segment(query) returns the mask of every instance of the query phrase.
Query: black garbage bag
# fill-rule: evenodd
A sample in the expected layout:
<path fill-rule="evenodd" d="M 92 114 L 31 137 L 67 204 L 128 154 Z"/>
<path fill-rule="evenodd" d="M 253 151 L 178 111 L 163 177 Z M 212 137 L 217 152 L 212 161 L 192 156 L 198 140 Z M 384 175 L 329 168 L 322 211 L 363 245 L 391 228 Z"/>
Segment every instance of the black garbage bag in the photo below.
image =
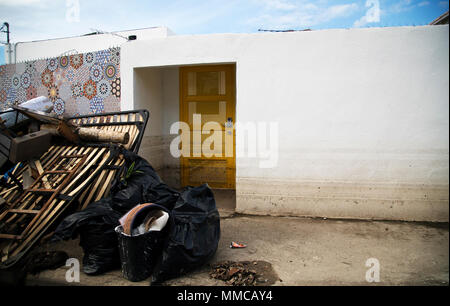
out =
<path fill-rule="evenodd" d="M 90 275 L 97 275 L 120 267 L 120 263 L 117 246 L 117 237 L 113 228 L 119 224 L 118 220 L 122 214 L 111 209 L 110 205 L 111 196 L 91 204 L 84 210 L 68 216 L 59 224 L 52 237 L 51 241 L 56 241 L 74 239 L 79 235 L 80 237 L 80 245 L 84 251 L 83 262 L 83 272 Z"/>
<path fill-rule="evenodd" d="M 179 196 L 178 192 L 164 183 L 151 165 L 143 158 L 129 151 L 124 151 L 126 169 L 125 174 L 119 179 L 113 182 L 111 189 L 112 199 L 111 204 L 111 208 L 124 214 L 138 204 L 145 203 L 154 203 L 165 207 L 170 211 L 173 207 Z"/>
<path fill-rule="evenodd" d="M 163 230 L 155 231 L 150 231 L 135 235 L 125 235 L 122 224 L 115 229 L 118 236 L 119 246 L 119 251 L 121 262 L 123 276 L 127 279 L 134 282 L 144 280 L 151 276 L 152 272 L 157 261 L 161 254 L 165 239 L 166 239 L 168 226 L 164 226 Z M 153 203 L 149 209 L 155 209 L 164 211 L 169 214 L 168 210 L 162 206 L 154 204 Z"/>
<path fill-rule="evenodd" d="M 220 238 L 220 217 L 216 205 L 213 193 L 207 184 L 196 187 L 188 187 L 182 192 L 172 211 L 171 211 L 168 236 L 161 256 L 154 270 L 152 277 L 152 284 L 157 284 L 169 279 L 177 277 L 198 268 L 209 261 L 216 252 Z"/>
<path fill-rule="evenodd" d="M 136 205 L 150 201 L 165 207 L 170 211 L 173 207 L 179 196 L 178 192 L 172 189 L 163 182 L 150 164 L 144 159 L 129 151 L 123 150 L 125 161 L 126 174 L 113 182 L 111 187 L 110 196 L 88 205 L 85 210 L 69 215 L 58 225 L 53 236 L 52 241 L 75 239 L 79 234 L 80 244 L 84 251 L 83 264 L 83 271 L 87 274 L 100 274 L 120 267 L 120 262 L 118 246 L 118 239 L 114 229 L 119 225 L 119 218 Z"/>

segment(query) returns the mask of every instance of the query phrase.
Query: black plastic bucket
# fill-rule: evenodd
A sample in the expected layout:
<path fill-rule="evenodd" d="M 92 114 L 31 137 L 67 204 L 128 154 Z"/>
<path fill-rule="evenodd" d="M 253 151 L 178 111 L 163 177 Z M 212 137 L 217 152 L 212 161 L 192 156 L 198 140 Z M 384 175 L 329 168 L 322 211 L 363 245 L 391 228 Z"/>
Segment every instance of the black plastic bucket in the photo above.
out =
<path fill-rule="evenodd" d="M 167 235 L 167 225 L 160 231 L 149 231 L 142 234 L 131 236 L 124 233 L 122 225 L 116 227 L 115 230 L 118 236 L 119 255 L 120 257 L 123 276 L 127 279 L 135 282 L 144 280 L 151 276 L 156 263 L 162 252 L 165 239 Z M 158 205 L 151 206 L 156 209 L 160 209 L 168 213 L 167 209 Z"/>

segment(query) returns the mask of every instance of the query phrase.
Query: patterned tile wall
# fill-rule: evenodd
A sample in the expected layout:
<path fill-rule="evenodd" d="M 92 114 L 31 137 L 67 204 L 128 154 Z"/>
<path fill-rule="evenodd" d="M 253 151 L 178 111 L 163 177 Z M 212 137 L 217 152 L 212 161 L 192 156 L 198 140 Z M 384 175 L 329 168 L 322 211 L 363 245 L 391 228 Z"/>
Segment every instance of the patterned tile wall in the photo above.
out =
<path fill-rule="evenodd" d="M 107 112 L 120 111 L 120 47 L 99 51 L 58 57 L 54 58 L 0 66 L 0 111 L 7 109 L 13 104 L 19 104 L 38 96 L 48 96 L 54 104 L 54 114 L 68 116 Z"/>

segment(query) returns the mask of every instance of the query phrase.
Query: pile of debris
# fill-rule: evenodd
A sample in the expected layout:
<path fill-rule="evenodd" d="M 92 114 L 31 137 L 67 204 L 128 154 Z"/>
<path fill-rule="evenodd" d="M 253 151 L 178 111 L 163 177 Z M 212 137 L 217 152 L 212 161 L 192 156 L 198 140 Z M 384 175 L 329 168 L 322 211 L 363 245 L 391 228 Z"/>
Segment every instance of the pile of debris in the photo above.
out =
<path fill-rule="evenodd" d="M 141 281 L 151 276 L 151 283 L 160 283 L 198 268 L 212 258 L 217 249 L 220 236 L 220 218 L 212 191 L 206 183 L 196 187 L 189 186 L 180 191 L 174 190 L 164 183 L 151 165 L 137 154 L 148 119 L 148 111 L 142 110 L 63 118 L 52 115 L 48 112 L 52 105 L 43 98 L 23 106 L 13 106 L 12 110 L 0 114 L 0 171 L 5 174 L 0 178 L 0 280 L 18 275 L 16 268 L 23 267 L 28 262 L 27 268 L 19 270 L 24 273 L 35 272 L 60 265 L 67 256 L 61 253 L 44 253 L 33 258 L 31 252 L 43 238 L 52 242 L 80 238 L 80 245 L 83 250 L 83 272 L 88 275 L 97 275 L 121 267 L 124 277 L 132 281 Z"/>
<path fill-rule="evenodd" d="M 264 286 L 273 284 L 275 281 L 279 280 L 270 263 L 263 261 L 243 261 L 239 262 L 231 261 L 224 261 L 211 265 L 211 270 L 209 274 L 211 278 L 222 280 L 228 285 L 235 286 Z"/>
<path fill-rule="evenodd" d="M 148 119 L 148 111 L 142 110 L 110 113 L 64 118 L 50 114 L 47 109 L 43 110 L 35 107 L 45 105 L 45 101 L 39 101 L 33 107 L 13 106 L 13 109 L 0 113 L 0 148 L 1 166 L 3 175 L 0 179 L 0 269 L 14 266 L 23 256 L 27 254 L 38 241 L 55 226 L 69 207 L 73 210 L 83 210 L 90 204 L 108 196 L 112 182 L 118 179 L 124 171 L 124 158 L 121 150 L 138 151 Z"/>

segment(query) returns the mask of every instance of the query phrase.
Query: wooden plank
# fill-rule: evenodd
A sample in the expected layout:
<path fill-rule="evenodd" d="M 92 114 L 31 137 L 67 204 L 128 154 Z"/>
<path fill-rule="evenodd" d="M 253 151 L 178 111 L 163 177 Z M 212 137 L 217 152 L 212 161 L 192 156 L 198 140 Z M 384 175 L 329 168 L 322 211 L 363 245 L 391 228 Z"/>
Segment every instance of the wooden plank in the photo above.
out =
<path fill-rule="evenodd" d="M 83 210 L 84 205 L 85 207 L 86 199 L 87 196 L 93 188 L 93 184 L 91 182 L 91 185 L 86 188 L 85 189 L 82 193 L 79 198 L 79 203 L 78 210 Z"/>
<path fill-rule="evenodd" d="M 42 215 L 45 216 L 47 214 L 48 214 L 49 209 L 48 211 L 48 209 L 44 211 Z M 31 232 L 37 225 L 38 223 L 39 225 L 39 222 L 38 222 L 31 228 Z M 55 202 L 56 202 L 56 200 L 52 201 Z M 40 220 L 43 218 L 38 219 Z M 73 167 L 72 165 L 71 169 Z M 51 206 L 53 204 L 52 202 Z"/>
<path fill-rule="evenodd" d="M 30 201 L 31 200 L 33 199 L 33 195 L 31 194 L 26 194 L 20 202 L 16 202 L 12 204 L 10 209 L 16 209 L 14 208 L 22 209 L 26 208 L 26 207 Z M 0 216 L 0 220 L 3 220 L 7 214 L 9 210 L 5 210 Z M 17 215 L 14 215 L 5 221 L 6 223 L 10 223 L 15 217 Z M 19 207 L 15 206 L 18 205 Z"/>
<path fill-rule="evenodd" d="M 54 215 L 56 219 L 62 211 L 60 211 L 61 207 L 65 204 L 66 204 L 66 201 L 62 200 L 61 200 L 56 207 L 55 207 L 51 210 L 51 214 L 45 219 L 45 222 L 41 222 L 37 227 L 36 230 L 29 234 L 21 244 L 17 246 L 11 254 L 10 257 L 13 257 L 17 255 L 26 247 L 30 244 L 33 240 L 41 231 L 45 226 L 47 226 L 51 225 L 50 221 Z"/>
<path fill-rule="evenodd" d="M 86 159 L 86 157 L 84 157 L 75 165 L 71 173 L 66 176 L 63 181 L 57 188 L 53 190 L 53 194 L 51 195 L 50 199 L 48 199 L 34 219 L 29 223 L 22 233 L 22 235 L 25 235 L 32 227 L 37 221 L 40 216 L 44 213 L 50 204 L 67 184 L 68 184 L 71 179 L 75 174 L 78 169 L 83 165 Z M 43 176 L 46 173 L 44 172 Z"/>
<path fill-rule="evenodd" d="M 44 168 L 46 168 L 53 163 L 53 162 L 59 155 L 63 155 L 67 153 L 70 150 L 74 148 L 71 146 L 62 146 L 60 150 L 58 150 L 57 154 L 54 154 L 45 164 Z"/>
<path fill-rule="evenodd" d="M 49 188 L 51 189 L 38 188 L 34 188 L 36 189 L 31 189 L 27 190 L 30 192 L 43 193 L 54 193 L 54 189 Z"/>
<path fill-rule="evenodd" d="M 92 159 L 91 163 L 83 170 L 85 171 L 95 163 L 101 156 L 104 152 L 105 152 L 106 148 L 102 148 L 104 149 L 101 149 L 98 155 Z M 83 182 L 75 189 L 69 193 L 69 196 L 73 196 L 80 190 L 85 187 L 86 183 L 86 182 L 87 181 Z M 100 164 L 96 170 L 94 171 L 95 175 L 96 175 L 99 169 L 103 164 Z M 62 192 L 65 194 L 66 194 L 70 186 L 69 186 Z M 77 178 L 82 176 L 85 173 L 80 173 L 78 177 Z"/>
<path fill-rule="evenodd" d="M 25 249 L 28 244 L 31 243 L 34 238 L 51 220 L 53 217 L 57 218 L 61 212 L 60 211 L 63 207 L 66 201 L 62 200 L 57 203 L 57 200 L 54 200 L 50 205 L 46 215 L 44 219 L 39 220 L 35 225 L 29 232 L 26 237 L 24 243 L 16 247 L 14 251 L 12 252 L 11 257 L 15 256 L 19 253 L 24 249 Z M 74 196 L 82 186 L 78 186 L 78 188 L 69 193 L 69 196 Z M 92 165 L 99 158 L 101 154 L 99 154 L 89 163 Z M 103 165 L 101 163 L 94 172 L 93 175 L 96 175 Z M 74 179 L 74 183 L 81 177 L 81 173 Z M 62 193 L 67 194 L 67 187 Z M 105 149 L 104 147 L 99 153 L 103 153 Z M 90 167 L 85 167 L 84 171 L 85 170 Z"/>
<path fill-rule="evenodd" d="M 104 176 L 108 171 L 109 170 L 103 170 L 100 175 L 96 180 L 92 187 L 91 191 L 85 201 L 84 200 L 84 205 L 82 206 L 82 210 L 85 209 L 90 202 L 94 195 L 101 181 Z M 103 164 L 110 155 L 110 152 L 108 152 L 104 157 L 102 162 Z"/>
<path fill-rule="evenodd" d="M 25 196 L 19 204 L 18 207 L 12 207 L 14 210 L 14 208 L 23 209 L 28 208 L 32 208 L 44 198 L 42 196 L 34 197 L 35 196 L 31 193 L 29 193 L 25 195 Z M 17 215 L 15 214 L 5 222 L 12 222 L 12 221 Z M 32 201 L 29 207 L 28 204 L 31 202 L 29 201 Z M 1 217 L 0 215 L 0 220 L 3 216 L 3 213 Z M 8 213 L 8 211 L 5 212 Z"/>
<path fill-rule="evenodd" d="M 82 154 L 86 154 L 89 150 L 91 148 L 87 147 L 82 147 L 79 153 Z M 41 218 L 42 220 L 48 213 L 49 209 L 48 209 L 42 213 Z M 73 170 L 76 165 L 74 164 L 73 164 L 69 166 L 68 170 Z M 33 231 L 34 227 L 36 227 L 36 225 L 35 226 L 31 228 L 30 232 Z M 38 224 L 39 222 L 39 220 L 38 220 L 36 224 Z M 82 165 L 81 168 L 83 167 Z M 56 201 L 55 199 L 54 202 Z M 78 170 L 80 170 L 79 168 Z"/>
<path fill-rule="evenodd" d="M 37 170 L 39 175 L 43 175 L 41 174 L 44 173 L 44 170 L 39 160 L 33 160 L 29 162 L 33 164 L 34 164 Z M 50 189 L 51 187 L 49 183 L 48 182 L 47 178 L 44 175 L 42 178 L 43 183 L 45 187 L 45 188 Z"/>
<path fill-rule="evenodd" d="M 0 238 L 5 239 L 11 239 L 16 240 L 21 239 L 22 236 L 18 235 L 4 234 L 0 234 Z"/>
<path fill-rule="evenodd" d="M 38 210 L 22 209 L 11 209 L 7 212 L 12 213 L 16 213 L 21 214 L 19 213 L 30 214 L 38 214 L 39 212 Z"/>
<path fill-rule="evenodd" d="M 54 115 L 35 110 L 33 110 L 16 105 L 12 105 L 11 107 L 19 112 L 24 114 L 28 117 L 30 117 L 42 122 L 57 124 L 62 120 L 60 119 L 59 119 Z"/>
<path fill-rule="evenodd" d="M 94 148 L 86 160 L 89 161 L 90 159 L 90 162 L 85 166 L 83 168 L 79 173 L 77 177 L 73 179 L 71 183 L 63 190 L 62 194 L 67 194 L 67 192 L 77 181 L 81 176 L 85 174 L 88 169 L 97 161 L 100 156 L 106 149 L 107 148 L 103 148 L 99 151 L 98 152 L 98 148 Z M 83 182 L 79 187 L 85 186 Z M 75 189 L 78 190 L 82 188 L 80 188 Z"/>
<path fill-rule="evenodd" d="M 66 170 L 50 170 L 45 172 L 48 174 L 66 174 L 71 172 L 67 170 Z"/>
<path fill-rule="evenodd" d="M 76 147 L 75 149 L 79 150 L 78 153 L 79 154 L 87 154 L 88 151 L 89 153 L 90 148 L 88 147 Z M 65 157 L 61 162 L 65 159 L 74 159 L 72 160 L 80 159 L 80 157 L 76 157 L 79 155 L 71 154 L 75 152 L 73 150 L 70 155 L 65 155 Z M 71 171 L 75 165 L 74 161 L 69 161 L 69 166 L 65 169 Z M 63 179 L 66 176 L 62 175 L 55 180 L 54 184 L 56 185 L 60 183 Z M 68 158 L 67 156 L 73 156 Z M 56 170 L 51 170 L 54 171 L 58 171 Z M 64 166 L 67 167 L 67 166 L 68 165 Z"/>
<path fill-rule="evenodd" d="M 18 209 L 22 210 L 23 209 L 31 209 L 35 207 L 43 198 L 42 196 L 34 197 L 32 196 L 28 198 L 27 199 Z M 13 221 L 17 223 L 23 219 L 23 216 L 21 216 L 17 214 L 14 214 L 4 222 L 8 223 L 12 223 Z M 9 212 L 10 211 L 6 211 L 4 214 L 5 217 Z M 20 218 L 17 220 L 13 220 L 18 217 Z M 28 207 L 28 203 L 32 203 L 29 205 Z"/>
<path fill-rule="evenodd" d="M 95 201 L 99 201 L 103 196 L 108 188 L 109 188 L 109 184 L 110 184 L 113 178 L 115 173 L 118 170 L 110 170 L 106 179 L 104 183 L 103 184 L 102 188 L 99 192 L 95 199 Z M 123 164 L 123 160 L 122 156 L 119 156 L 119 157 L 115 163 L 115 164 L 113 165 L 118 166 Z"/>

